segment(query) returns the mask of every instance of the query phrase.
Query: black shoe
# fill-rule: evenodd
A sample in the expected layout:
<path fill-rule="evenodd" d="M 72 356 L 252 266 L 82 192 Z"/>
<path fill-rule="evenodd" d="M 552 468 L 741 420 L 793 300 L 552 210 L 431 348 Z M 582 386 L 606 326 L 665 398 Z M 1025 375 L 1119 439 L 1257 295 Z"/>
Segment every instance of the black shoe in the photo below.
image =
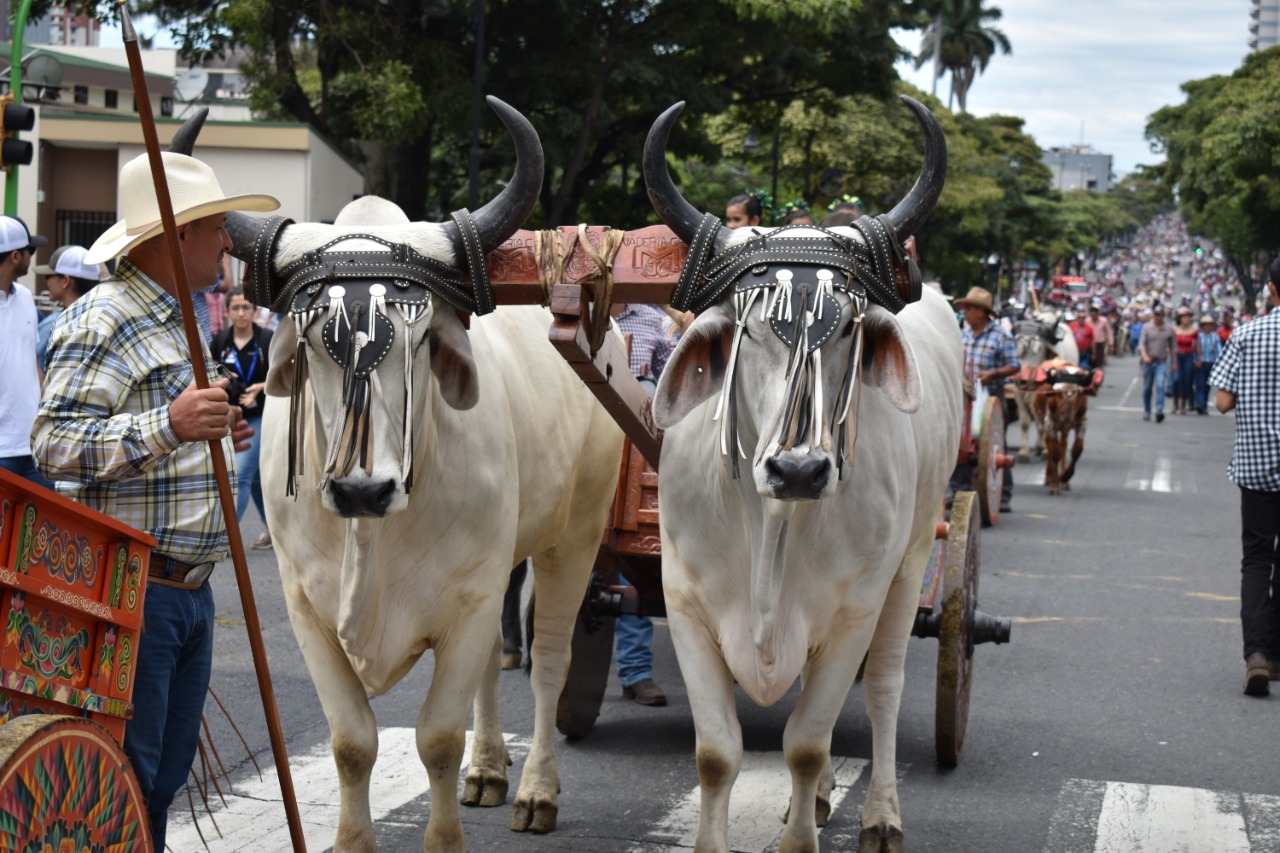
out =
<path fill-rule="evenodd" d="M 1165 420 L 1165 416 L 1163 412 L 1156 412 L 1156 422 L 1161 423 Z"/>
<path fill-rule="evenodd" d="M 1011 511 L 1010 503 L 1006 501 L 1000 503 L 999 509 L 1000 513 L 1010 513 Z"/>
<path fill-rule="evenodd" d="M 642 705 L 651 706 L 664 706 L 668 703 L 665 694 L 652 678 L 647 678 L 628 686 L 623 686 L 622 691 L 623 697 Z"/>

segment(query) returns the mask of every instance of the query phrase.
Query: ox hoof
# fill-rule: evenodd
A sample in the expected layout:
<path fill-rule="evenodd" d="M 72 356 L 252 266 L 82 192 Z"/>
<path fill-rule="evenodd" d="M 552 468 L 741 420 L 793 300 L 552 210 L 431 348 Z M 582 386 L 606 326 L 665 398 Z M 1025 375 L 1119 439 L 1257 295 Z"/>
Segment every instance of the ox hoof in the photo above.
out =
<path fill-rule="evenodd" d="M 522 653 L 519 651 L 503 651 L 501 659 L 501 670 L 516 670 L 521 668 L 523 661 Z"/>
<path fill-rule="evenodd" d="M 558 812 L 558 805 L 552 801 L 536 799 L 532 800 L 517 798 L 513 811 L 510 829 L 518 832 L 531 831 L 536 834 L 543 834 L 553 832 L 556 827 Z"/>
<path fill-rule="evenodd" d="M 902 831 L 896 827 L 877 826 L 862 829 L 859 838 L 859 853 L 904 853 L 904 839 Z"/>
<path fill-rule="evenodd" d="M 1057 496 L 1059 489 L 1052 487 L 1048 489 L 1048 494 L 1052 496 Z"/>
<path fill-rule="evenodd" d="M 509 783 L 504 774 L 487 772 L 472 769 L 467 773 L 460 801 L 462 805 L 470 807 L 495 807 L 504 804 L 507 795 Z"/>
<path fill-rule="evenodd" d="M 1061 487 L 1062 492 L 1063 491 L 1069 491 L 1070 487 L 1069 483 L 1064 482 Z"/>

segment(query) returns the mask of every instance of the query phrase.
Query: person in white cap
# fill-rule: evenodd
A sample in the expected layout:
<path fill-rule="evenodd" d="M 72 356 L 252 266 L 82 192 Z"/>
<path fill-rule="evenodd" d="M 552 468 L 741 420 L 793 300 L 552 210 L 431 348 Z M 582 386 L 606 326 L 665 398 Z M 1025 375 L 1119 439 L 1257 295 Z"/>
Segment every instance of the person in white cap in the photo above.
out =
<path fill-rule="evenodd" d="M 0 374 L 3 378 L 4 392 L 0 397 L 0 467 L 48 488 L 52 486 L 38 471 L 32 459 L 31 430 L 40 398 L 41 377 L 36 359 L 38 317 L 32 292 L 16 281 L 29 272 L 33 249 L 48 244 L 44 237 L 31 235 L 23 222 L 15 217 L 0 214 Z"/>
<path fill-rule="evenodd" d="M 184 154 L 164 153 L 163 160 L 175 216 L 181 258 L 170 257 L 146 155 L 124 165 L 119 182 L 123 218 L 104 233 L 83 256 L 87 265 L 119 259 L 114 275 L 67 308 L 50 338 L 45 388 L 34 430 L 34 454 L 42 472 L 55 481 L 60 493 L 154 536 L 133 696 L 134 711 L 124 745 L 147 803 L 154 849 L 164 850 L 168 808 L 188 775 L 196 751 L 212 659 L 214 604 L 208 579 L 215 563 L 228 555 L 227 538 L 208 441 L 222 440 L 227 458 L 253 434 L 226 396 L 227 379 L 219 379 L 202 337 L 210 386 L 196 389 L 178 299 L 191 299 L 180 292 L 173 263 L 184 263 L 191 292 L 216 282 L 222 256 L 232 246 L 224 227 L 227 210 L 275 210 L 277 199 L 259 194 L 227 197 L 210 167 Z"/>
<path fill-rule="evenodd" d="M 84 257 L 87 251 L 84 247 L 76 245 L 65 245 L 54 251 L 48 264 L 34 266 L 34 272 L 45 277 L 45 285 L 50 299 L 65 309 L 96 285 L 100 277 L 99 267 L 84 264 Z M 47 366 L 46 357 L 48 344 L 53 327 L 62 312 L 53 312 L 40 320 L 37 332 L 37 360 L 42 372 Z"/>

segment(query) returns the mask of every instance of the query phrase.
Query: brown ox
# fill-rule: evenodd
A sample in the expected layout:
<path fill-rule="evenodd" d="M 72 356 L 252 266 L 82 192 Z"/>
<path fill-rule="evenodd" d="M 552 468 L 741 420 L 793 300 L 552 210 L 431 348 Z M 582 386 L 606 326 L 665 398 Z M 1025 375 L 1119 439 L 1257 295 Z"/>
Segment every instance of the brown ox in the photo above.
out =
<path fill-rule="evenodd" d="M 1069 483 L 1074 474 L 1076 463 L 1083 451 L 1087 419 L 1088 398 L 1101 383 L 1101 371 L 1086 371 L 1073 365 L 1049 362 L 1036 377 L 1035 390 L 1031 396 L 1031 409 L 1045 446 L 1045 484 L 1050 495 L 1055 495 L 1061 490 L 1069 490 Z M 1069 438 L 1074 432 L 1068 460 L 1066 450 Z"/>

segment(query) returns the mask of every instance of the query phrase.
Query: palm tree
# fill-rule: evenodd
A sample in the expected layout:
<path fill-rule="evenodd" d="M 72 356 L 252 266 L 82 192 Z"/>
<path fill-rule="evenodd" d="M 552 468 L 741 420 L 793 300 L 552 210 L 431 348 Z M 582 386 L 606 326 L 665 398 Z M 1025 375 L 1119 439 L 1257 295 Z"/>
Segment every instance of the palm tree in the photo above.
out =
<path fill-rule="evenodd" d="M 998 49 L 1006 55 L 1011 53 L 1011 43 L 1002 31 L 989 25 L 1002 17 L 1001 9 L 984 7 L 984 0 L 937 0 L 929 5 L 932 21 L 924 30 L 920 52 L 915 61 L 915 67 L 919 68 L 929 61 L 935 62 L 935 81 L 944 71 L 950 73 L 951 87 L 948 108 L 955 100 L 961 112 L 966 112 L 967 93 L 976 77 L 983 72 Z"/>

